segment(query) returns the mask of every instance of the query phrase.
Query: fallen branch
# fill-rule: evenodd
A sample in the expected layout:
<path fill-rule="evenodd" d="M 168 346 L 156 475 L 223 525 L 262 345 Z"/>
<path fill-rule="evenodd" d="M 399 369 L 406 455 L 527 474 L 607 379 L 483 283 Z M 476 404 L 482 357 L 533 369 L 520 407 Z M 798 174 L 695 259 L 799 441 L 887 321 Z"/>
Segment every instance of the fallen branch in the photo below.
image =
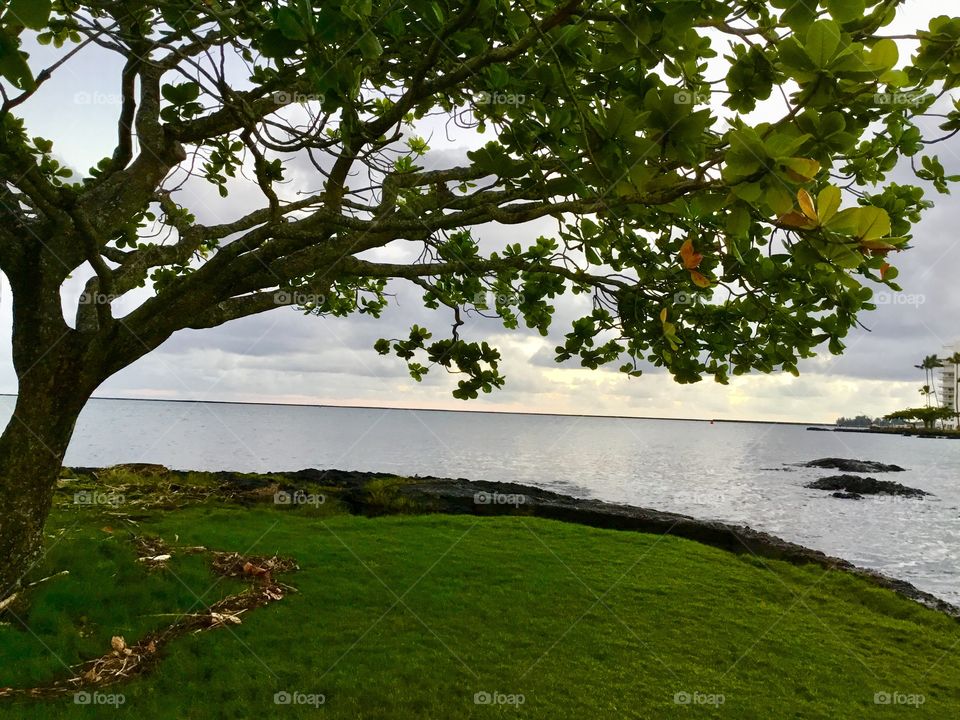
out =
<path fill-rule="evenodd" d="M 43 578 L 39 580 L 27 584 L 27 587 L 34 587 L 40 584 L 55 578 L 65 576 L 70 574 L 69 570 L 64 570 L 59 572 Z"/>
<path fill-rule="evenodd" d="M 147 636 L 134 645 L 128 645 L 122 636 L 114 636 L 111 641 L 111 652 L 74 667 L 75 675 L 44 686 L 29 688 L 0 688 L 0 698 L 27 697 L 56 697 L 70 694 L 87 687 L 103 687 L 117 683 L 147 671 L 156 660 L 162 646 L 178 637 L 243 623 L 240 616 L 249 611 L 282 599 L 292 587 L 271 580 L 271 572 L 289 572 L 299 568 L 292 560 L 279 558 L 245 557 L 235 553 L 215 553 L 211 561 L 214 570 L 226 576 L 246 578 L 253 586 L 240 593 L 226 597 L 211 605 L 202 613 L 176 614 L 177 620 L 162 631 Z M 15 594 L 0 603 L 0 611 L 15 600 Z M 155 540 L 149 548 L 154 551 L 163 544 Z M 35 584 L 66 573 L 62 572 L 41 580 Z M 148 544 L 137 539 L 141 547 Z M 141 560 L 156 560 L 155 556 Z"/>

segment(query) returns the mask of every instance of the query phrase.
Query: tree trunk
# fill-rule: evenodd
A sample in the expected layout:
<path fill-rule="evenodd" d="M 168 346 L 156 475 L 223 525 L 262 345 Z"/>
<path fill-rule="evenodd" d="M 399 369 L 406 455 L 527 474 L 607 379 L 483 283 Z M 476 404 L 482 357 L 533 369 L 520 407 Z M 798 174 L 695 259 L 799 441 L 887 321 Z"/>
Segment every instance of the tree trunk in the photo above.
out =
<path fill-rule="evenodd" d="M 37 367 L 21 379 L 15 411 L 0 439 L 0 600 L 14 591 L 21 578 L 42 558 L 43 530 L 51 505 L 62 462 L 78 416 L 88 396 L 76 379 L 61 374 L 45 378 L 47 368 Z"/>
<path fill-rule="evenodd" d="M 44 525 L 50 510 L 60 468 L 78 416 L 99 381 L 96 367 L 90 367 L 89 340 L 66 325 L 63 318 L 57 282 L 46 282 L 39 270 L 34 276 L 10 277 L 14 293 L 12 348 L 13 362 L 18 378 L 18 395 L 13 415 L 0 438 L 0 601 L 10 595 L 23 577 L 41 558 Z"/>

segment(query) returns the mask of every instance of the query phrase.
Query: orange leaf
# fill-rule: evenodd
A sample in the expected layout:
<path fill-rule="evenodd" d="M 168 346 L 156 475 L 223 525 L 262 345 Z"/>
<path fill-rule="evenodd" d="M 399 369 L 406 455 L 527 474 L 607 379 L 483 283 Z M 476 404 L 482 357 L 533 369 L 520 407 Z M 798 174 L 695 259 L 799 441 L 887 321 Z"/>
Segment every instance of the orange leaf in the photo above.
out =
<path fill-rule="evenodd" d="M 889 263 L 883 263 L 880 269 L 880 275 L 881 279 L 884 279 L 886 274 L 890 270 L 891 266 Z"/>
<path fill-rule="evenodd" d="M 698 287 L 705 288 L 710 287 L 711 283 L 709 279 L 704 275 L 696 270 L 690 270 L 690 275 L 692 280 Z"/>
<path fill-rule="evenodd" d="M 818 219 L 816 208 L 812 197 L 808 191 L 804 189 L 799 189 L 797 195 L 800 207 L 804 215 L 812 221 L 816 222 Z"/>
<path fill-rule="evenodd" d="M 684 268 L 688 270 L 696 269 L 702 261 L 703 255 L 694 251 L 692 240 L 688 238 L 681 247 L 680 254 Z"/>
<path fill-rule="evenodd" d="M 796 212 L 791 212 L 779 218 L 780 223 L 792 227 L 807 229 L 811 229 L 815 226 L 806 216 Z"/>

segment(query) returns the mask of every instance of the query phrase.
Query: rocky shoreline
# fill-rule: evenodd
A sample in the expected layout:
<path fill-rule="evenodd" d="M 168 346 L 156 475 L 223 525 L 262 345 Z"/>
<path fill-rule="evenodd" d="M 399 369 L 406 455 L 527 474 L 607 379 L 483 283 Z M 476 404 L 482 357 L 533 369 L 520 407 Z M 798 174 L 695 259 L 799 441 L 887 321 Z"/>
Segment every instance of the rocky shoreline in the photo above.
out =
<path fill-rule="evenodd" d="M 735 525 L 646 508 L 574 497 L 520 484 L 420 476 L 401 478 L 385 473 L 332 470 L 305 469 L 300 471 L 259 474 L 224 472 L 209 473 L 220 494 L 234 501 L 247 502 L 276 501 L 279 493 L 281 505 L 295 506 L 301 497 L 314 497 L 318 492 L 339 501 L 353 514 L 374 515 L 405 513 L 445 513 L 483 516 L 506 515 L 531 516 L 581 524 L 599 528 L 673 535 L 732 552 L 802 564 L 810 563 L 824 568 L 848 572 L 927 607 L 960 620 L 960 608 L 908 583 L 742 525 Z M 193 474 L 150 465 L 127 465 L 131 471 L 161 477 L 170 482 Z M 96 475 L 98 468 L 73 468 L 77 474 Z"/>

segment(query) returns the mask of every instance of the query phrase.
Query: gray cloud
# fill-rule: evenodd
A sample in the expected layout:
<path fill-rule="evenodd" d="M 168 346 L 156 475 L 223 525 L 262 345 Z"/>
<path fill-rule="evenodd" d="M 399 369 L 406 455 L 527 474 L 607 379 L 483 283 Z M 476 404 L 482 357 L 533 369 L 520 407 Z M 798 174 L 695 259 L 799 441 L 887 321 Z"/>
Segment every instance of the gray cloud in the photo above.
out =
<path fill-rule="evenodd" d="M 821 358 L 801 364 L 801 379 L 783 376 L 736 378 L 728 389 L 706 382 L 693 386 L 677 386 L 661 371 L 651 371 L 637 381 L 608 370 L 589 372 L 573 361 L 557 366 L 552 351 L 585 307 L 585 298 L 565 297 L 558 300 L 555 321 L 548 339 L 526 328 L 507 334 L 496 321 L 470 317 L 462 333 L 469 337 L 491 337 L 502 345 L 508 387 L 469 406 L 449 398 L 457 378 L 434 372 L 419 386 L 408 377 L 404 364 L 395 357 L 380 358 L 371 348 L 377 337 L 402 336 L 413 322 L 444 334 L 452 321 L 448 313 L 425 310 L 419 300 L 420 290 L 399 282 L 390 286 L 396 296 L 380 322 L 365 316 L 323 320 L 282 309 L 206 331 L 179 332 L 154 353 L 107 381 L 99 392 L 106 395 L 344 403 L 677 416 L 685 415 L 813 420 L 864 411 L 876 414 L 916 401 L 923 374 L 913 368 L 921 357 L 960 337 L 960 299 L 955 278 L 960 268 L 955 212 L 951 199 L 930 193 L 937 205 L 916 229 L 913 249 L 894 258 L 904 291 L 861 319 L 870 331 L 856 329 L 848 339 L 848 350 L 841 358 Z M 119 65 L 96 51 L 85 51 L 43 86 L 25 112 L 30 133 L 55 139 L 57 154 L 75 168 L 87 168 L 112 151 L 116 123 Z M 258 187 L 238 184 L 225 201 L 203 181 L 189 181 L 176 197 L 206 223 L 225 222 L 263 203 Z M 447 143 L 442 123 L 431 124 L 433 149 L 420 163 L 431 169 L 463 163 L 467 149 L 487 139 L 467 136 Z M 555 233 L 555 222 L 547 219 L 521 227 L 484 226 L 475 231 L 487 250 Z M 290 181 L 285 193 L 319 189 L 322 176 L 302 157 L 288 164 Z M 16 390 L 8 343 L 0 344 L 0 391 Z M 960 140 L 934 145 L 949 172 L 960 172 Z M 375 253 L 374 257 L 400 260 L 418 255 L 419 248 L 409 242 Z M 9 284 L 0 291 L 0 332 L 10 337 Z M 36 48 L 33 56 L 44 65 L 56 55 L 51 48 Z M 78 295 L 84 278 L 79 273 L 64 295 Z M 908 173 L 898 172 L 899 182 L 911 182 Z"/>

